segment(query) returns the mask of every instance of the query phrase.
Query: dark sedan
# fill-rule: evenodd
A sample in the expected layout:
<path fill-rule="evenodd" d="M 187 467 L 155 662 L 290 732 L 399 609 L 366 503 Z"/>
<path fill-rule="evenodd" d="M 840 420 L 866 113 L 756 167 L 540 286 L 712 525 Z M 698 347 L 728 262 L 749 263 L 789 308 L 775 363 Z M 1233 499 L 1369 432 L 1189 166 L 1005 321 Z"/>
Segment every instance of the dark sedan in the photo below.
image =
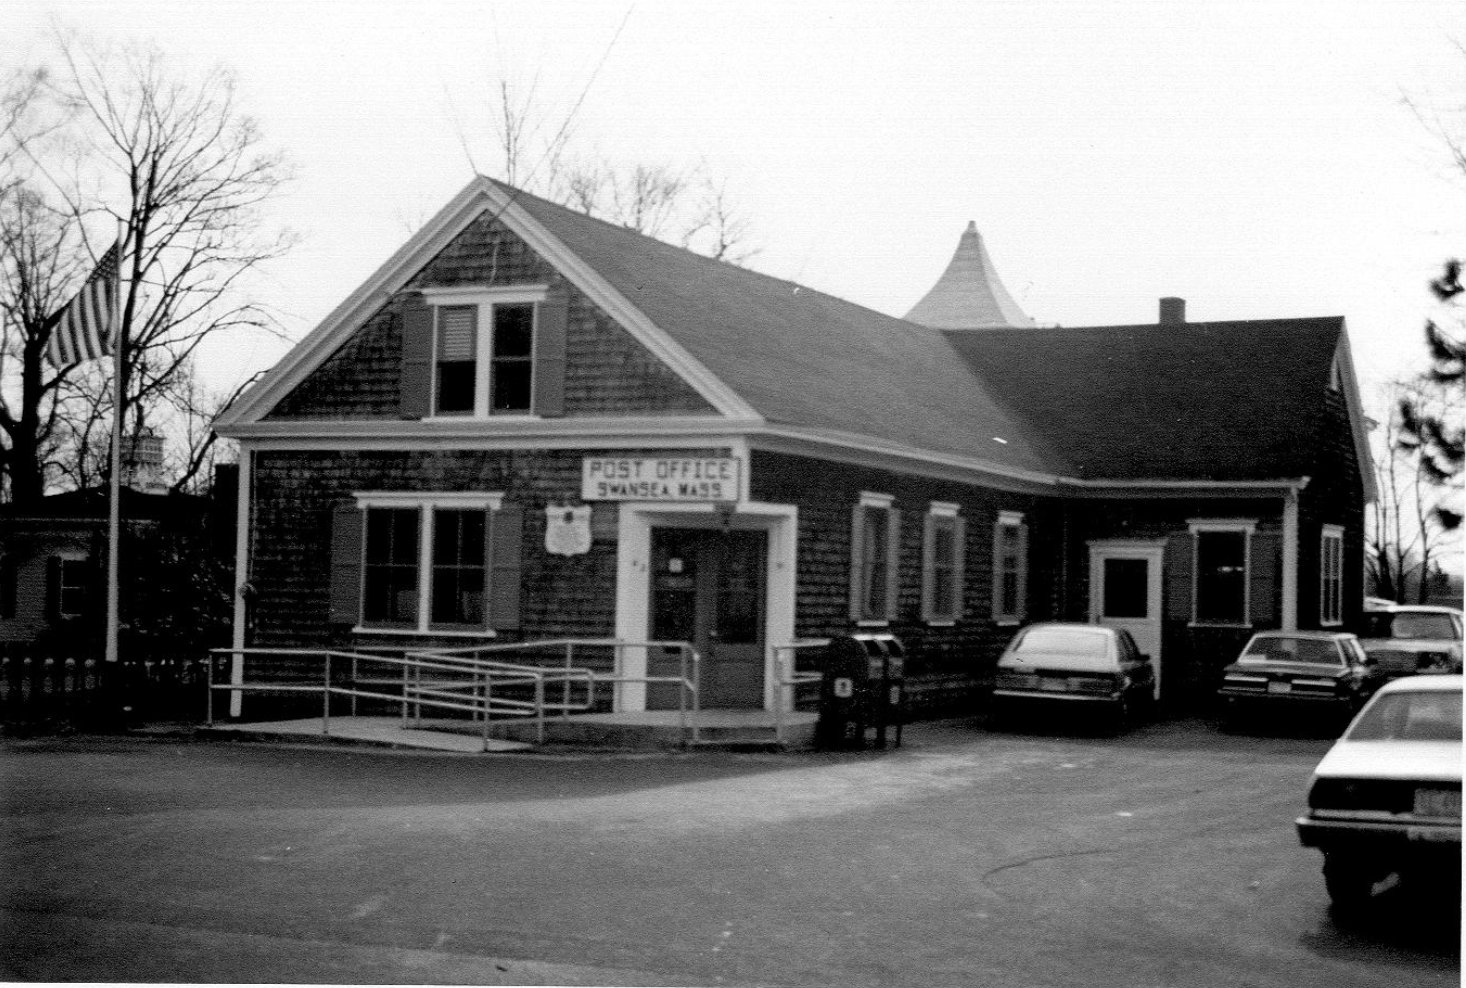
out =
<path fill-rule="evenodd" d="M 1354 714 L 1386 679 L 1365 652 L 1354 634 L 1301 631 L 1269 631 L 1256 634 L 1243 649 L 1237 661 L 1225 668 L 1218 696 L 1223 705 L 1223 716 L 1229 722 L 1245 711 L 1306 707 Z"/>

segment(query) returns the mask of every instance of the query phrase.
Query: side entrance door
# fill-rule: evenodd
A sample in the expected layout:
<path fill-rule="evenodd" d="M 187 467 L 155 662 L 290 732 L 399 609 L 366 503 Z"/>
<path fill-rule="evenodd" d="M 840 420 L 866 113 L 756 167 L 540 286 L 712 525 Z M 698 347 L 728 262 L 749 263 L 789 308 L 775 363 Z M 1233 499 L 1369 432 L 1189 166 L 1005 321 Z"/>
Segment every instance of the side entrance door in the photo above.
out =
<path fill-rule="evenodd" d="M 1096 542 L 1090 544 L 1090 622 L 1128 630 L 1142 654 L 1149 655 L 1154 670 L 1156 697 L 1160 697 L 1162 686 L 1162 581 L 1163 543 Z"/>
<path fill-rule="evenodd" d="M 652 530 L 651 639 L 691 641 L 701 657 L 701 707 L 762 708 L 764 703 L 764 647 L 765 569 L 767 557 L 767 533 L 762 531 L 723 531 L 658 527 Z M 653 685 L 648 690 L 648 709 L 667 709 L 679 706 L 675 687 Z M 675 655 L 659 655 L 655 648 L 647 658 L 650 675 L 678 675 L 679 664 Z"/>

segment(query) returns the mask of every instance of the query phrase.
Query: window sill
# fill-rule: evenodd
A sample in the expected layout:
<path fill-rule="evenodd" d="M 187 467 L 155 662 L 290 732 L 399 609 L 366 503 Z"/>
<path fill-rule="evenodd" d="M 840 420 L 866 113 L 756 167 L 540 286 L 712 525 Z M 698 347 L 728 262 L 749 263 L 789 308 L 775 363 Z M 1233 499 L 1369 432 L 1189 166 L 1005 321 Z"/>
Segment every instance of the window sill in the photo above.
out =
<path fill-rule="evenodd" d="M 1188 623 L 1188 627 L 1194 629 L 1216 629 L 1220 630 L 1227 629 L 1252 630 L 1254 626 L 1253 623 L 1219 622 L 1210 622 L 1192 621 Z"/>
<path fill-rule="evenodd" d="M 487 628 L 475 630 L 462 629 L 454 630 L 444 629 L 388 628 L 364 626 L 359 625 L 351 629 L 352 634 L 380 636 L 415 637 L 442 637 L 487 638 L 497 637 L 497 632 Z"/>
<path fill-rule="evenodd" d="M 467 422 L 483 423 L 505 421 L 539 421 L 542 417 L 530 412 L 505 412 L 496 414 L 480 415 L 473 413 L 440 413 L 424 417 L 421 421 L 428 423 L 436 423 L 448 425 L 461 424 Z"/>
<path fill-rule="evenodd" d="M 858 627 L 869 628 L 888 628 L 891 622 L 887 619 L 882 619 L 878 620 L 859 620 L 855 623 Z"/>
<path fill-rule="evenodd" d="M 994 620 L 994 624 L 999 627 L 1017 627 L 1023 623 L 1023 618 L 998 618 Z"/>
<path fill-rule="evenodd" d="M 956 619 L 930 619 L 925 622 L 928 627 L 937 628 L 955 627 L 957 623 Z"/>
<path fill-rule="evenodd" d="M 1335 628 L 1343 626 L 1343 620 L 1333 620 L 1331 621 L 1320 621 L 1320 628 Z"/>

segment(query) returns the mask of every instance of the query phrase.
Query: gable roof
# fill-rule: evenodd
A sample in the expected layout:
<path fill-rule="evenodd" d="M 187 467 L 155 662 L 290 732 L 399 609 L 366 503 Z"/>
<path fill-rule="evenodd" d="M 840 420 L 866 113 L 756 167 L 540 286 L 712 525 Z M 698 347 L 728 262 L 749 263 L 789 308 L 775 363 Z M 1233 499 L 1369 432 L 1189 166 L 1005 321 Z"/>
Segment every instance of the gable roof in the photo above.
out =
<path fill-rule="evenodd" d="M 852 448 L 1020 482 L 1294 483 L 1309 471 L 1303 436 L 1313 437 L 1332 360 L 1341 353 L 1354 438 L 1368 493 L 1372 480 L 1342 318 L 1051 329 L 941 330 L 888 316 L 804 286 L 695 254 L 478 176 L 219 419 L 219 432 L 242 437 L 460 233 L 486 212 L 503 222 L 659 359 L 706 397 L 721 416 L 707 419 L 755 436 Z M 423 428 L 395 420 L 375 427 L 408 442 Z M 275 423 L 258 435 L 322 428 L 320 424 Z M 563 418 L 543 426 L 559 435 L 591 425 Z"/>
<path fill-rule="evenodd" d="M 983 329 L 1033 326 L 1034 322 L 1013 299 L 1001 280 L 974 222 L 970 221 L 947 268 L 932 288 L 904 317 L 909 321 L 941 329 Z"/>
<path fill-rule="evenodd" d="M 1343 317 L 991 331 L 978 334 L 953 333 L 948 336 L 983 384 L 1043 430 L 1081 479 L 1124 480 L 1175 478 L 1218 480 L 1254 480 L 1309 475 L 1325 412 L 1324 397 L 1337 356 L 1346 339 Z"/>
<path fill-rule="evenodd" d="M 555 238 L 625 296 L 659 328 L 685 348 L 769 423 L 866 435 L 917 448 L 987 460 L 1021 470 L 1051 472 L 1063 466 L 1038 433 L 977 385 L 943 334 L 797 284 L 689 252 L 533 196 L 519 194 L 517 203 Z"/>

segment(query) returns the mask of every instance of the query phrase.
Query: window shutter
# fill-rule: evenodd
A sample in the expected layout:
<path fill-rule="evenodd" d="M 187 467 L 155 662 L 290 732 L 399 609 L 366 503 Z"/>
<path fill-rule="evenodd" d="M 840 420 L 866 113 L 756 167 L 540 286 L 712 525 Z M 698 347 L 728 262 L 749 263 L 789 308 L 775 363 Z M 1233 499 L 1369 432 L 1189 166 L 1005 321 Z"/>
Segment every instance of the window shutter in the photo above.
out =
<path fill-rule="evenodd" d="M 951 618 L 961 621 L 965 615 L 965 553 L 966 519 L 959 515 L 955 520 L 954 537 L 953 586 L 954 611 Z"/>
<path fill-rule="evenodd" d="M 60 619 L 61 572 L 61 559 L 57 556 L 50 556 L 47 561 L 45 610 L 48 623 L 58 623 Z"/>
<path fill-rule="evenodd" d="M 513 630 L 521 627 L 521 603 L 523 510 L 519 505 L 504 504 L 490 514 L 489 523 L 490 532 L 487 567 L 489 578 L 488 596 L 486 609 L 490 628 L 497 630 Z"/>
<path fill-rule="evenodd" d="M 1017 592 L 1018 612 L 1017 616 L 1022 621 L 1026 621 L 1028 616 L 1029 569 L 1028 564 L 1029 554 L 1028 550 L 1029 538 L 1029 525 L 1025 522 L 1018 526 L 1018 588 Z"/>
<path fill-rule="evenodd" d="M 533 413 L 543 417 L 558 417 L 564 415 L 564 391 L 566 363 L 566 342 L 568 319 L 568 292 L 562 285 L 549 290 L 546 296 L 536 307 L 533 364 Z"/>
<path fill-rule="evenodd" d="M 1279 532 L 1257 531 L 1251 535 L 1249 550 L 1250 614 L 1247 620 L 1265 626 L 1275 626 L 1280 623 L 1281 615 L 1279 587 L 1280 578 L 1281 536 Z M 1311 595 L 1299 594 L 1298 599 L 1300 604 L 1317 598 Z M 1303 608 L 1300 607 L 1299 619 L 1304 618 Z"/>
<path fill-rule="evenodd" d="M 923 534 L 921 601 L 921 617 L 923 621 L 929 622 L 936 619 L 934 594 L 935 588 L 935 555 L 936 519 L 934 515 L 928 514 L 924 517 Z"/>
<path fill-rule="evenodd" d="M 13 619 L 16 614 L 17 590 L 16 586 L 17 568 L 13 556 L 0 556 L 0 619 Z"/>
<path fill-rule="evenodd" d="M 362 560 L 364 528 L 364 512 L 353 504 L 343 504 L 334 508 L 331 515 L 332 523 L 330 600 L 330 623 L 355 626 L 359 621 L 361 610 Z"/>
<path fill-rule="evenodd" d="M 1165 549 L 1165 599 L 1163 606 L 1167 617 L 1191 622 L 1194 618 L 1193 595 L 1195 537 L 1191 532 L 1173 534 L 1169 539 Z"/>
<path fill-rule="evenodd" d="M 417 419 L 428 417 L 431 412 L 433 329 L 434 309 L 426 304 L 420 294 L 414 293 L 404 305 L 401 314 L 402 339 L 401 346 L 402 358 L 399 397 L 399 413 L 402 418 Z"/>
<path fill-rule="evenodd" d="M 862 577 L 864 566 L 863 514 L 865 509 L 863 505 L 857 504 L 852 513 L 850 567 L 850 617 L 854 622 L 864 618 L 863 606 Z"/>
<path fill-rule="evenodd" d="M 884 616 L 887 620 L 896 620 L 898 608 L 899 573 L 898 569 L 900 542 L 900 510 L 893 507 L 888 510 L 887 518 L 888 522 L 886 589 L 886 612 Z"/>

